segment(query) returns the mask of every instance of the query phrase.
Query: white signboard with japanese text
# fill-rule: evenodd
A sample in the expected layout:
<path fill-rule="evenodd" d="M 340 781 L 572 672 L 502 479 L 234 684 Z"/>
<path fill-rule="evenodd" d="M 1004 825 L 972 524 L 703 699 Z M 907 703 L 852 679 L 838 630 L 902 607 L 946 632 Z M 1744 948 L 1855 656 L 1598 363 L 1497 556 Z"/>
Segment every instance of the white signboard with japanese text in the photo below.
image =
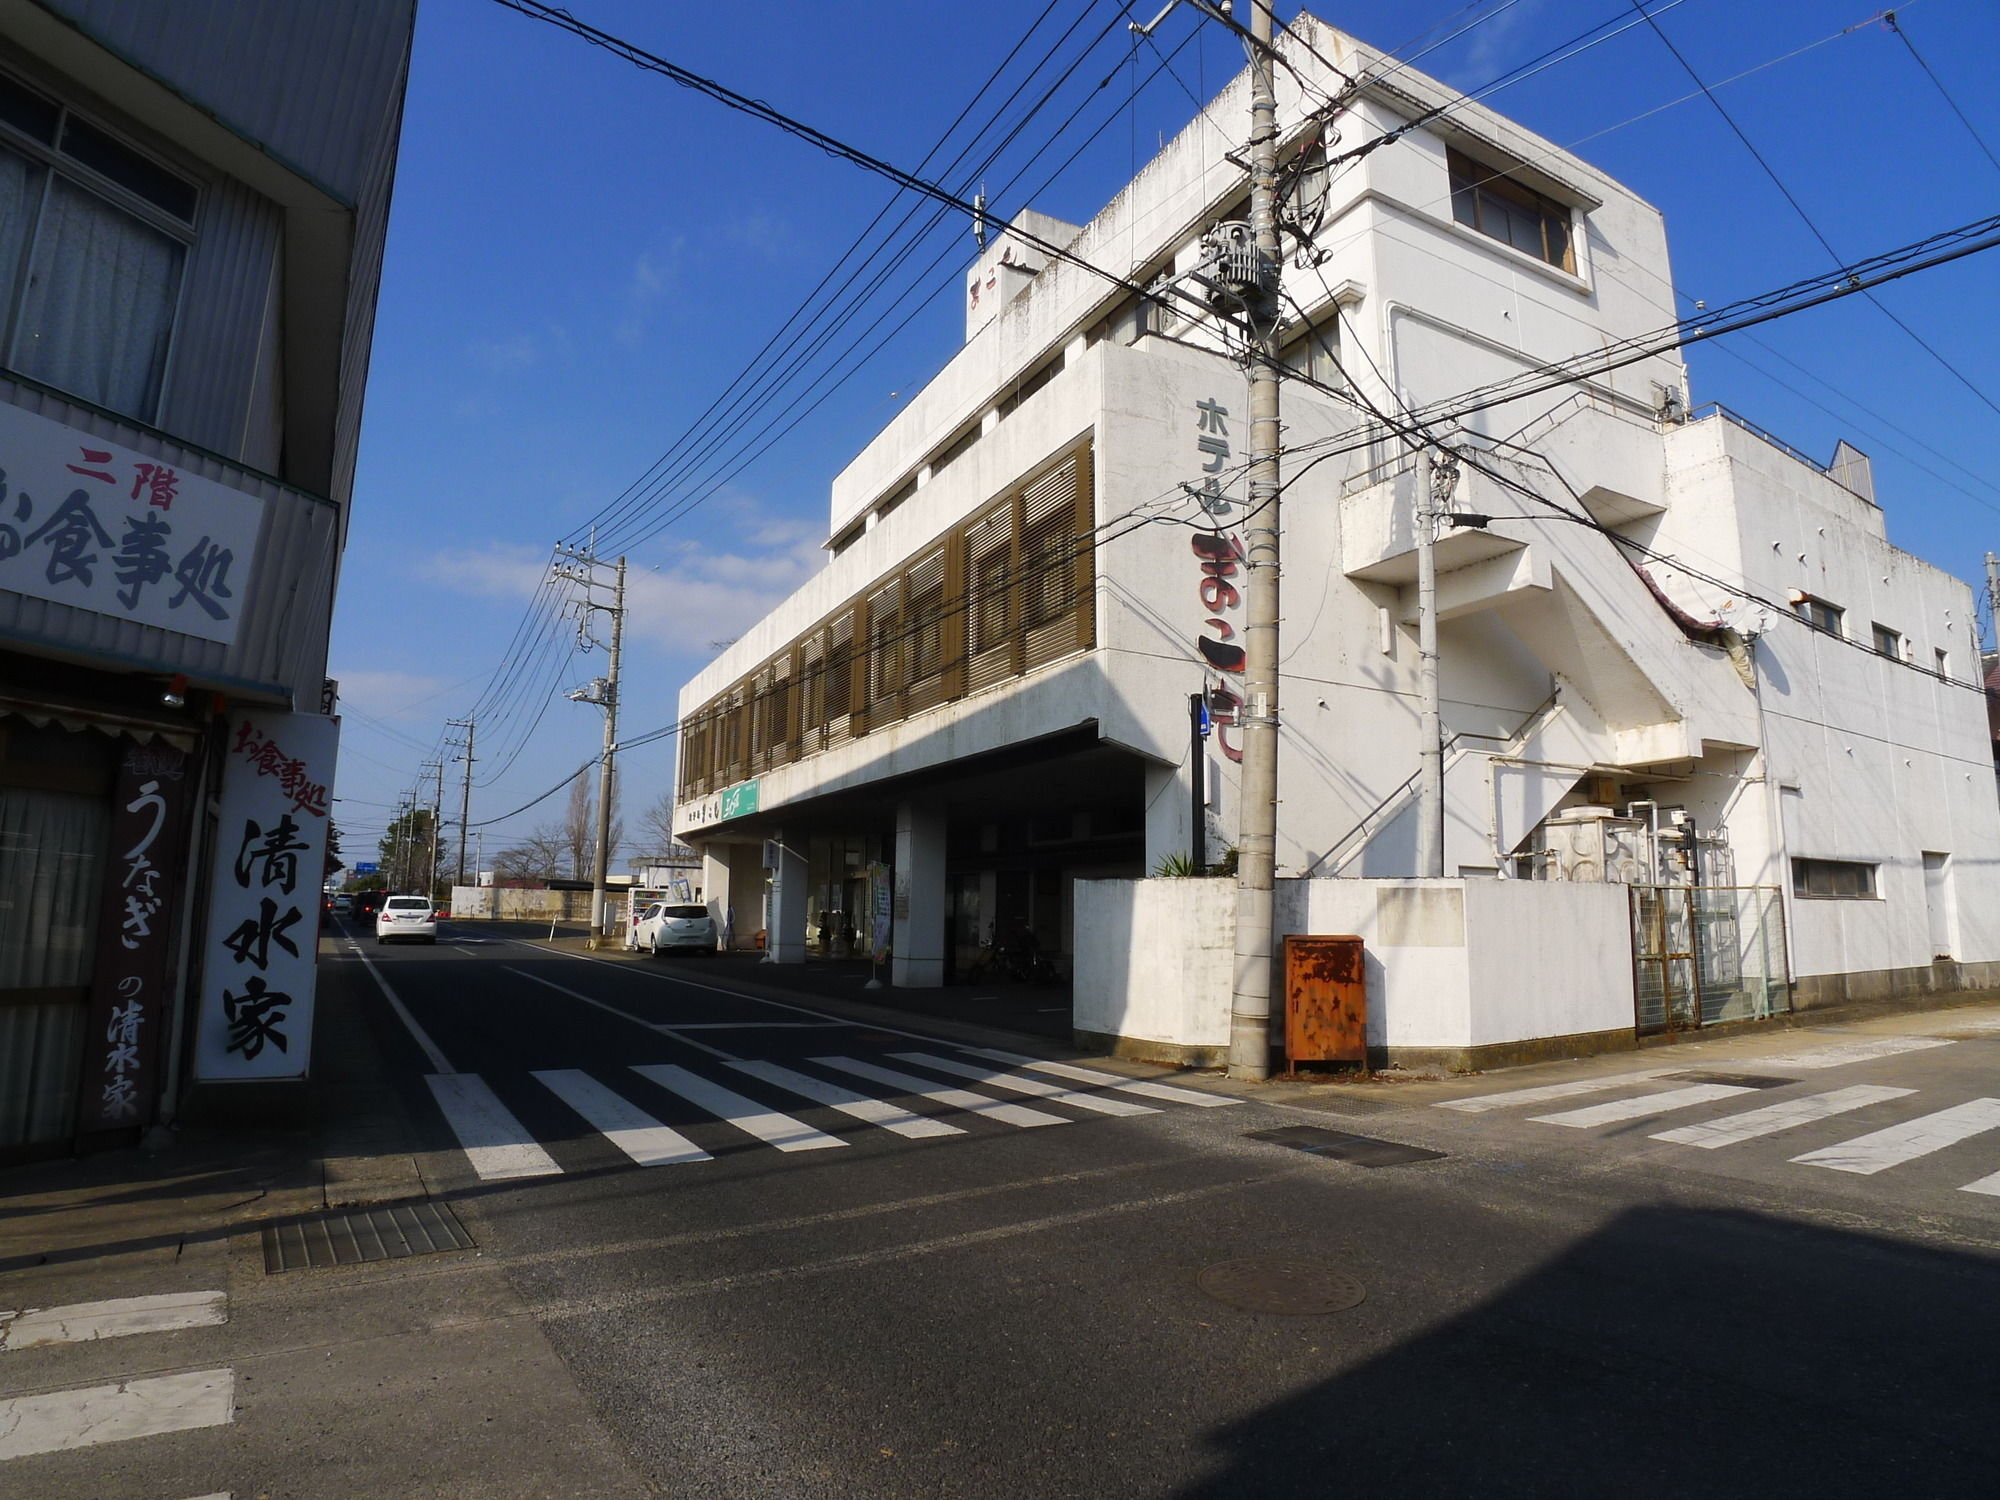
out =
<path fill-rule="evenodd" d="M 263 515 L 259 499 L 15 406 L 0 403 L 0 589 L 226 644 L 235 637 Z"/>
<path fill-rule="evenodd" d="M 329 798 L 338 740 L 338 721 L 314 714 L 254 713 L 233 717 L 228 728 L 204 961 L 196 1056 L 196 1076 L 207 1082 L 298 1078 L 306 1075 L 310 1059 L 320 894 L 326 856 Z"/>

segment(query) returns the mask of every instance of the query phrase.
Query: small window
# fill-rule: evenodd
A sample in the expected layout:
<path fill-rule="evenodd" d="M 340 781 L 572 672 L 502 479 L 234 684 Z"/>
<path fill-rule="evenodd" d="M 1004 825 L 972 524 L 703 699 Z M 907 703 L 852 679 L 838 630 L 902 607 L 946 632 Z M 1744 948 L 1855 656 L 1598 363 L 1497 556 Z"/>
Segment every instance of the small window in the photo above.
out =
<path fill-rule="evenodd" d="M 918 486 L 916 478 L 913 476 L 880 502 L 875 511 L 878 520 L 890 514 L 915 494 Z"/>
<path fill-rule="evenodd" d="M 1338 389 L 1346 386 L 1339 359 L 1340 345 L 1337 319 L 1329 319 L 1320 325 L 1308 328 L 1281 348 L 1278 359 L 1284 366 L 1304 376 L 1316 385 Z"/>
<path fill-rule="evenodd" d="M 1571 231 L 1571 210 L 1565 205 L 1508 177 L 1505 169 L 1488 166 L 1452 148 L 1447 152 L 1454 217 L 1458 222 L 1572 274 L 1575 268 Z"/>
<path fill-rule="evenodd" d="M 1948 651 L 1943 648 L 1934 648 L 1934 654 L 1935 672 L 1940 678 L 1949 679 L 1951 674 L 1950 667 L 1950 657 Z"/>
<path fill-rule="evenodd" d="M 425 898 L 403 897 L 390 897 L 386 903 L 386 907 L 391 910 L 430 910 L 431 902 Z"/>
<path fill-rule="evenodd" d="M 1877 653 L 1885 657 L 1900 661 L 1903 657 L 1903 639 L 1900 633 L 1876 622 L 1872 627 L 1874 648 Z"/>
<path fill-rule="evenodd" d="M 1841 899 L 1873 899 L 1876 895 L 1876 864 L 1862 862 L 1794 857 L 1792 861 L 1795 895 L 1803 897 Z"/>
<path fill-rule="evenodd" d="M 701 905 L 675 905 L 662 908 L 666 917 L 676 919 L 695 919 L 708 917 L 709 913 L 706 907 Z"/>
<path fill-rule="evenodd" d="M 1801 596 L 1794 606 L 1799 616 L 1816 629 L 1838 636 L 1843 635 L 1842 622 L 1843 610 L 1825 601 L 1809 596 Z"/>
<path fill-rule="evenodd" d="M 934 474 L 947 466 L 971 448 L 981 435 L 982 425 L 975 422 L 939 451 L 930 461 L 930 466 Z"/>

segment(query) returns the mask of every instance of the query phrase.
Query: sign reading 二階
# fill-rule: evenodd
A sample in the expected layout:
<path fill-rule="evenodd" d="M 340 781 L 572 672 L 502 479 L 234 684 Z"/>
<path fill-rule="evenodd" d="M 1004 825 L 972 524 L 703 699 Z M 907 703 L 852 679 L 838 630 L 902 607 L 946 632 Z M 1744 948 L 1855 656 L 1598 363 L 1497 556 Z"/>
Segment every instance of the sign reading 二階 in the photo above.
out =
<path fill-rule="evenodd" d="M 207 1082 L 304 1077 L 310 1059 L 320 888 L 326 859 L 328 796 L 338 742 L 338 721 L 311 714 L 251 713 L 234 720 L 228 729 L 196 1049 L 197 1076 Z"/>
<path fill-rule="evenodd" d="M 261 501 L 205 478 L 13 405 L 0 404 L 0 589 L 226 644 L 235 636 L 264 512 Z"/>

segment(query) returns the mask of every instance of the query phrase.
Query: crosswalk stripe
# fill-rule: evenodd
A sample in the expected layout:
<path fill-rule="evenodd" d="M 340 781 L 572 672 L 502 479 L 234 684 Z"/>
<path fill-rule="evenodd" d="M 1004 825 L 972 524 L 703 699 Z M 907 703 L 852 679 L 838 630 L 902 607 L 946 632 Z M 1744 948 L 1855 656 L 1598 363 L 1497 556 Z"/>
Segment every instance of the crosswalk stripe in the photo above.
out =
<path fill-rule="evenodd" d="M 1691 1086 L 1658 1094 L 1636 1096 L 1551 1115 L 1531 1117 L 1535 1122 L 1554 1124 L 1574 1128 L 1584 1128 L 1654 1115 L 1755 1091 L 1738 1085 L 1706 1084 Z"/>
<path fill-rule="evenodd" d="M 1066 1118 L 1025 1107 L 992 1100 L 966 1090 L 934 1087 L 928 1080 L 846 1057 L 819 1057 L 811 1060 L 816 1064 L 854 1073 L 944 1105 L 991 1117 L 1023 1128 L 1070 1123 Z"/>
<path fill-rule="evenodd" d="M 1972 1032 L 1977 1033 L 2000 1032 L 2000 1016 L 1987 1018 L 1945 1023 L 1941 1029 L 1956 1032 Z"/>
<path fill-rule="evenodd" d="M 53 1344 L 89 1341 L 220 1324 L 226 1322 L 226 1294 L 218 1290 L 161 1294 L 27 1310 L 16 1314 L 0 1313 L 0 1350 L 14 1350 Z"/>
<path fill-rule="evenodd" d="M 898 1060 L 966 1077 L 993 1087 L 1072 1106 L 1106 1115 L 1127 1116 L 1159 1112 L 1155 1107 L 1048 1083 L 994 1069 L 922 1053 L 908 1052 L 893 1054 Z"/>
<path fill-rule="evenodd" d="M 729 1063 L 734 1068 L 866 1122 L 911 1139 L 963 1134 L 961 1127 L 900 1108 L 885 1101 L 861 1095 L 831 1083 L 766 1061 L 740 1060 Z"/>
<path fill-rule="evenodd" d="M 1138 1080 L 1064 1063 L 1048 1061 L 996 1049 L 969 1047 L 963 1051 L 1014 1066 L 1090 1084 L 1094 1086 L 1201 1107 L 1216 1107 L 1240 1104 L 1241 1100 L 1143 1080 Z"/>
<path fill-rule="evenodd" d="M 1713 1149 L 1774 1133 L 1911 1094 L 1913 1089 L 1864 1085 L 1783 1101 L 1755 1110 L 1657 1133 L 1652 1139 Z"/>
<path fill-rule="evenodd" d="M 1665 1069 L 1623 1073 L 1585 1080 L 1534 1087 L 1506 1092 L 1480 1095 L 1436 1102 L 1433 1107 L 1469 1113 L 1481 1113 L 1512 1106 L 1541 1103 L 1604 1091 L 1634 1083 L 1653 1080 Z"/>
<path fill-rule="evenodd" d="M 427 1074 L 426 1081 L 479 1178 L 487 1181 L 560 1174 L 562 1169 L 476 1073 Z"/>
<path fill-rule="evenodd" d="M 1739 1060 L 1747 1066 L 1811 1071 L 1843 1066 L 1953 1044 L 1950 1039 L 1930 1037 L 1886 1037 L 1842 1043 L 1772 1056 L 1745 1057 Z"/>
<path fill-rule="evenodd" d="M 2000 1099 L 1981 1098 L 1790 1159 L 1794 1162 L 1862 1175 L 1870 1175 L 1936 1151 L 1976 1135 L 2000 1127 Z"/>
<path fill-rule="evenodd" d="M 646 1166 L 710 1160 L 710 1155 L 680 1133 L 664 1125 L 580 1069 L 537 1071 L 531 1075 L 553 1092 L 636 1164 Z"/>
<path fill-rule="evenodd" d="M 2000 1196 L 2000 1171 L 1965 1185 L 1960 1189 L 1964 1191 L 1993 1196 Z"/>
<path fill-rule="evenodd" d="M 846 1141 L 815 1129 L 787 1115 L 769 1110 L 752 1100 L 677 1065 L 633 1065 L 633 1071 L 673 1093 L 700 1106 L 747 1133 L 780 1150 L 790 1152 L 846 1146 Z"/>
<path fill-rule="evenodd" d="M 225 1424 L 233 1420 L 234 1371 L 225 1368 L 125 1381 L 120 1383 L 0 1400 L 0 1460 L 93 1446 L 98 1444 Z"/>

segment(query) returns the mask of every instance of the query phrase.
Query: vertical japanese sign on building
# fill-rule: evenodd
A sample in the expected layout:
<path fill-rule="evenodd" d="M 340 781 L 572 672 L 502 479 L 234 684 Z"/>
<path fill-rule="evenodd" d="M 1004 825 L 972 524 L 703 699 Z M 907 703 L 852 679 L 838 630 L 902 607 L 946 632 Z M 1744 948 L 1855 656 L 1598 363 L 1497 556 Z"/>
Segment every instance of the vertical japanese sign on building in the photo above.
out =
<path fill-rule="evenodd" d="M 15 406 L 0 403 L 0 589 L 226 644 L 234 637 L 264 513 L 259 499 Z"/>
<path fill-rule="evenodd" d="M 319 896 L 326 859 L 329 795 L 338 737 L 338 721 L 311 714 L 255 713 L 234 720 L 228 731 L 203 973 L 195 1072 L 204 1082 L 299 1078 L 307 1074 L 311 1046 Z"/>
<path fill-rule="evenodd" d="M 1205 675 L 1203 691 L 1218 745 L 1232 762 L 1241 762 L 1242 750 L 1230 739 L 1243 700 L 1230 679 L 1240 679 L 1246 664 L 1245 648 L 1237 642 L 1234 618 L 1243 601 L 1237 579 L 1246 559 L 1240 535 L 1225 530 L 1239 505 L 1223 493 L 1223 476 L 1232 457 L 1228 426 L 1230 411 L 1212 398 L 1196 402 L 1196 450 L 1202 457 L 1201 478 L 1187 486 L 1209 517 L 1212 530 L 1194 532 L 1190 545 L 1199 565 L 1198 592 L 1206 629 L 1197 636 L 1196 649 L 1212 675 Z"/>
<path fill-rule="evenodd" d="M 161 1032 L 167 1019 L 166 991 L 169 945 L 180 902 L 170 898 L 182 882 L 181 857 L 189 814 L 189 778 L 186 754 L 167 745 L 129 745 L 121 760 L 116 781 L 97 950 L 94 967 L 79 1102 L 78 1129 L 85 1133 L 144 1125 L 150 1117 L 159 1086 Z"/>

